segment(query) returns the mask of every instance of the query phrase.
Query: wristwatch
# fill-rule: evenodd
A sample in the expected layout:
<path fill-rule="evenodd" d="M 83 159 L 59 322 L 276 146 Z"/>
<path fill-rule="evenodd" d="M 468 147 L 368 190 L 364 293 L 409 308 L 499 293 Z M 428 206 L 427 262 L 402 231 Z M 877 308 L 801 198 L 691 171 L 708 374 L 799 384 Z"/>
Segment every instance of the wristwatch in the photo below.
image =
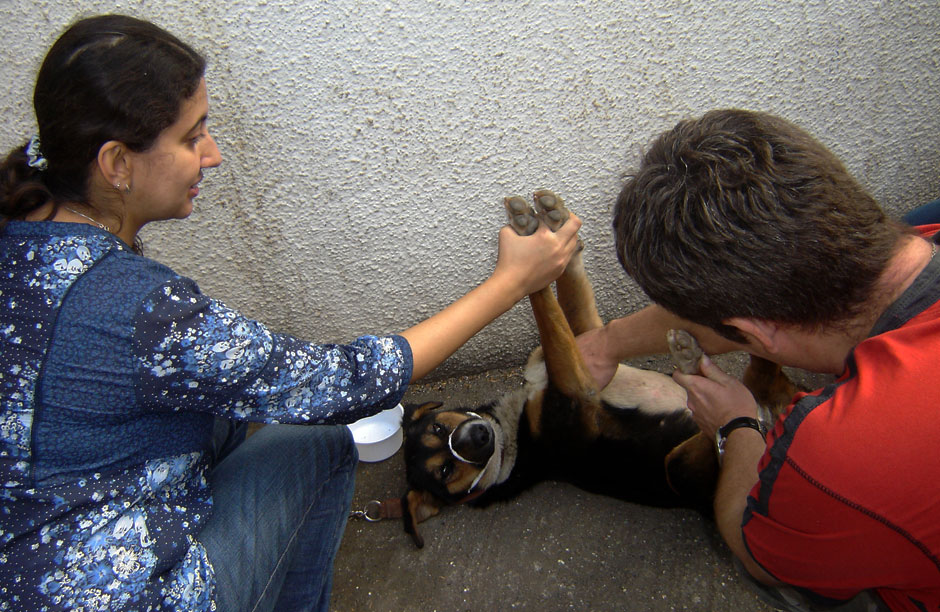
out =
<path fill-rule="evenodd" d="M 719 462 L 722 458 L 727 438 L 731 432 L 738 428 L 747 427 L 754 429 L 759 432 L 762 436 L 766 435 L 766 429 L 762 423 L 758 419 L 751 417 L 736 417 L 716 430 L 715 439 Z"/>

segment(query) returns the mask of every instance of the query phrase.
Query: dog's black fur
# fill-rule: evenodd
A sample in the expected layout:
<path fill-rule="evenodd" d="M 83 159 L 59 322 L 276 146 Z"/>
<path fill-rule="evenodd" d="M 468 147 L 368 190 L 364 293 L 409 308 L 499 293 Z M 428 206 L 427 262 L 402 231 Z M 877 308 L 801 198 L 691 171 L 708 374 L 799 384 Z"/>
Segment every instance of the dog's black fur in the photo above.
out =
<path fill-rule="evenodd" d="M 575 335 L 600 326 L 593 295 L 578 252 L 557 283 L 557 299 L 549 287 L 529 297 L 540 332 L 541 346 L 534 351 L 526 367 L 524 388 L 479 408 L 448 408 L 438 403 L 406 406 L 403 420 L 406 473 L 409 489 L 402 499 L 405 528 L 419 547 L 424 545 L 416 524 L 438 513 L 440 507 L 465 502 L 481 507 L 513 497 L 542 480 L 566 481 L 588 491 L 643 504 L 667 507 L 685 506 L 710 515 L 718 465 L 712 442 L 701 435 L 686 406 L 685 392 L 667 375 L 621 365 L 611 383 L 601 391 L 587 372 L 574 340 Z M 785 404 L 794 390 L 775 364 L 754 359 L 744 381 L 767 389 L 781 387 L 771 399 Z M 542 220 L 555 230 L 568 218 L 559 198 L 548 192 L 535 192 Z M 512 206 L 506 200 L 511 217 L 519 212 L 518 199 Z M 519 219 L 516 229 L 532 226 L 531 219 Z M 544 213 L 562 208 L 564 219 Z"/>
<path fill-rule="evenodd" d="M 666 482 L 663 471 L 664 459 L 669 452 L 696 433 L 698 428 L 686 410 L 659 415 L 647 413 L 635 407 L 624 408 L 603 402 L 603 410 L 607 411 L 625 433 L 619 437 L 589 435 L 577 415 L 579 406 L 576 401 L 549 386 L 542 399 L 543 409 L 539 435 L 534 435 L 524 415 L 520 415 L 516 440 L 516 459 L 508 478 L 487 488 L 473 498 L 473 491 L 451 491 L 437 475 L 421 467 L 439 450 L 421 443 L 422 434 L 444 412 L 462 415 L 472 412 L 501 425 L 496 402 L 477 408 L 443 408 L 440 404 L 410 405 L 405 408 L 406 437 L 405 448 L 407 480 L 412 489 L 426 491 L 448 504 L 457 504 L 468 498 L 471 505 L 482 506 L 514 497 L 524 490 L 543 480 L 567 481 L 585 490 L 630 501 L 659 506 L 685 505 L 680 497 Z M 491 430 L 485 436 L 493 437 Z"/>

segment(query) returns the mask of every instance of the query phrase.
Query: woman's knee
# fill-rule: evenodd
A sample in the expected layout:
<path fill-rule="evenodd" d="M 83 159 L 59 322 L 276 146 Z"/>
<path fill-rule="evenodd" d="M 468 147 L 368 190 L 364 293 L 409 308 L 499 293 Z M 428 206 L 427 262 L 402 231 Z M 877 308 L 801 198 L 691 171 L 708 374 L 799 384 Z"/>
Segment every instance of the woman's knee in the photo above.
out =
<path fill-rule="evenodd" d="M 336 465 L 341 465 L 346 469 L 354 469 L 358 461 L 358 452 L 351 431 L 344 425 L 334 425 L 332 426 L 316 426 L 309 428 L 317 430 L 316 434 L 317 442 L 325 447 Z"/>
<path fill-rule="evenodd" d="M 274 425 L 265 427 L 255 435 L 267 435 L 271 438 L 265 442 L 275 448 L 280 455 L 291 458 L 292 463 L 300 467 L 300 473 L 307 474 L 316 482 L 330 477 L 330 474 L 350 474 L 354 472 L 358 461 L 358 453 L 350 430 L 344 425 L 316 426 L 294 425 Z"/>
<path fill-rule="evenodd" d="M 348 475 L 350 486 L 358 461 L 358 452 L 351 431 L 344 425 L 323 427 L 322 438 L 322 443 L 328 447 L 331 459 L 331 463 L 336 471 Z"/>

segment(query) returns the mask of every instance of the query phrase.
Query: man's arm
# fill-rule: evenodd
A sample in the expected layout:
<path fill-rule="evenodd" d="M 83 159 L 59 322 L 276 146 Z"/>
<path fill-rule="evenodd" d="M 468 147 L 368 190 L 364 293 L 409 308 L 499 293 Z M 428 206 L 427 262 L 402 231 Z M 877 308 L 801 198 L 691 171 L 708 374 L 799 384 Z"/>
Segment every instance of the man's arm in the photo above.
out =
<path fill-rule="evenodd" d="M 758 481 L 758 464 L 766 449 L 764 437 L 755 429 L 744 427 L 731 431 L 726 440 L 714 502 L 715 518 L 719 531 L 731 550 L 755 579 L 769 585 L 781 585 L 754 561 L 745 545 L 742 532 L 742 523 L 749 493 Z M 756 417 L 758 410 L 754 397 L 740 381 L 724 372 L 706 356 L 700 361 L 701 375 L 674 373 L 672 378 L 687 391 L 689 408 L 703 433 L 713 439 L 718 429 L 737 417 Z"/>
<path fill-rule="evenodd" d="M 720 533 L 731 550 L 755 579 L 764 584 L 777 586 L 782 584 L 764 571 L 751 556 L 745 545 L 742 532 L 742 522 L 749 493 L 758 480 L 757 465 L 766 448 L 763 436 L 753 428 L 743 427 L 732 431 L 726 439 L 723 459 L 714 501 L 715 520 Z"/>
<path fill-rule="evenodd" d="M 609 383 L 620 362 L 631 358 L 666 353 L 668 349 L 666 342 L 666 332 L 671 329 L 684 329 L 693 335 L 706 354 L 718 354 L 742 349 L 743 347 L 721 336 L 710 328 L 687 321 L 654 304 L 622 318 L 614 319 L 602 327 L 577 336 L 577 343 L 588 369 L 601 389 Z"/>

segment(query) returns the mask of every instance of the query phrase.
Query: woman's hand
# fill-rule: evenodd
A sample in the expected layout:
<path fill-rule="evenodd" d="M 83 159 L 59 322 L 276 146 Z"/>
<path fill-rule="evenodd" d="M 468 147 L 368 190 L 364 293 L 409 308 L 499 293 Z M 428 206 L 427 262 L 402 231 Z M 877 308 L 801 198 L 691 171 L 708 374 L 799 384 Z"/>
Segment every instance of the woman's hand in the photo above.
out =
<path fill-rule="evenodd" d="M 577 233 L 581 226 L 581 221 L 572 213 L 568 220 L 557 232 L 553 232 L 541 222 L 538 230 L 530 236 L 520 236 L 508 225 L 503 227 L 499 234 L 499 250 L 497 262 L 492 278 L 499 280 L 507 287 L 516 288 L 515 292 L 516 301 L 547 286 L 561 275 L 573 255 L 579 247 Z"/>
<path fill-rule="evenodd" d="M 577 232 L 582 222 L 572 214 L 568 221 L 555 234 L 542 224 L 536 233 L 523 237 L 507 226 L 500 231 L 498 261 L 493 273 L 486 281 L 440 312 L 401 333 L 411 345 L 413 359 L 412 380 L 420 379 L 447 358 L 470 338 L 524 297 L 548 285 L 561 274 L 578 247 Z"/>
<path fill-rule="evenodd" d="M 752 394 L 740 381 L 724 372 L 707 357 L 703 356 L 700 364 L 702 375 L 687 375 L 676 371 L 672 378 L 688 392 L 688 406 L 701 430 L 708 436 L 713 437 L 718 428 L 726 424 L 734 418 L 741 416 L 757 418 L 758 412 L 757 404 Z"/>

